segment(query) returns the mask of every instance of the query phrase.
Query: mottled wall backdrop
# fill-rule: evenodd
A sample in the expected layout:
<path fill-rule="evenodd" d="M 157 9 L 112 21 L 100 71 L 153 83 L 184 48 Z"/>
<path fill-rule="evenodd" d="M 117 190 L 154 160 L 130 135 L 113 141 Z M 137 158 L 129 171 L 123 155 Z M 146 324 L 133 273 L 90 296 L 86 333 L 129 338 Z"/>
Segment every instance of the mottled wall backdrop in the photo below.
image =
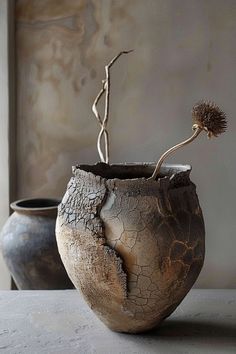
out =
<path fill-rule="evenodd" d="M 112 162 L 131 161 L 154 161 L 168 147 L 189 135 L 191 130 L 191 108 L 195 101 L 204 98 L 214 99 L 226 112 L 229 117 L 229 132 L 218 139 L 209 142 L 204 135 L 196 142 L 178 153 L 169 160 L 181 163 L 191 163 L 193 167 L 192 178 L 198 187 L 198 192 L 205 217 L 206 229 L 206 262 L 197 286 L 210 287 L 236 287 L 236 227 L 235 156 L 236 98 L 235 94 L 236 78 L 235 70 L 236 4 L 234 0 L 92 0 L 18 0 L 16 9 L 17 31 L 17 84 L 18 138 L 17 142 L 18 164 L 18 197 L 41 196 L 62 196 L 71 173 L 71 166 L 79 162 L 97 162 L 96 139 L 99 130 L 91 109 L 92 103 L 100 87 L 104 74 L 104 65 L 122 49 L 136 49 L 133 53 L 122 57 L 112 69 L 111 110 L 109 129 L 111 134 L 111 158 Z"/>

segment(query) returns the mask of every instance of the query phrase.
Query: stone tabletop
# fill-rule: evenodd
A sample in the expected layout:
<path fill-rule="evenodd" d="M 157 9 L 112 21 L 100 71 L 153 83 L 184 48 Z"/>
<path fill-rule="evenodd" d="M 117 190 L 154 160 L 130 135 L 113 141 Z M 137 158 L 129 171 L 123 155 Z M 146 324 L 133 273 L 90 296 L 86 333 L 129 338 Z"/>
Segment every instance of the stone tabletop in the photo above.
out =
<path fill-rule="evenodd" d="M 236 290 L 192 290 L 171 317 L 166 320 L 160 328 L 146 334 L 132 335 L 111 332 L 98 320 L 76 290 L 66 290 L 62 291 L 0 291 L 0 353 L 9 354 L 104 354 L 185 354 L 206 353 L 218 354 L 236 353 Z"/>

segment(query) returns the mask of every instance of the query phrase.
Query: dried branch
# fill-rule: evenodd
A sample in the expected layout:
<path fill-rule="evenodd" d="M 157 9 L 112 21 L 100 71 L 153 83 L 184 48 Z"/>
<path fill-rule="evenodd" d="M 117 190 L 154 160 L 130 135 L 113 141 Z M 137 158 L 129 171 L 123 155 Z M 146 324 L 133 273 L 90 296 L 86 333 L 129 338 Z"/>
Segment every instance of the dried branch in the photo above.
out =
<path fill-rule="evenodd" d="M 167 150 L 159 159 L 157 163 L 153 173 L 150 179 L 155 180 L 159 173 L 163 162 L 168 156 L 180 148 L 192 142 L 198 137 L 201 132 L 206 131 L 209 138 L 213 136 L 217 137 L 219 135 L 226 131 L 227 126 L 227 122 L 226 115 L 215 103 L 208 101 L 201 101 L 193 107 L 192 112 L 193 121 L 194 123 L 192 127 L 194 131 L 193 135 L 191 137 Z"/>
<path fill-rule="evenodd" d="M 130 50 L 128 51 L 123 51 L 121 52 L 112 59 L 105 67 L 105 72 L 106 78 L 102 82 L 102 88 L 96 97 L 92 107 L 92 110 L 96 118 L 97 119 L 101 129 L 100 130 L 97 141 L 97 147 L 101 162 L 109 163 L 109 137 L 107 129 L 106 129 L 109 117 L 110 99 L 110 69 L 112 66 L 121 55 L 126 54 L 127 54 L 133 51 L 134 50 Z M 105 110 L 103 120 L 101 117 L 97 109 L 97 105 L 104 93 L 105 93 Z M 102 151 L 101 144 L 102 138 L 104 135 L 105 155 Z"/>
<path fill-rule="evenodd" d="M 202 131 L 202 129 L 198 126 L 193 126 L 194 132 L 192 136 L 184 141 L 174 146 L 166 151 L 160 158 L 157 163 L 153 173 L 150 179 L 155 180 L 160 171 L 160 169 L 162 165 L 164 160 L 171 154 L 180 148 L 190 143 L 198 137 L 198 136 Z"/>

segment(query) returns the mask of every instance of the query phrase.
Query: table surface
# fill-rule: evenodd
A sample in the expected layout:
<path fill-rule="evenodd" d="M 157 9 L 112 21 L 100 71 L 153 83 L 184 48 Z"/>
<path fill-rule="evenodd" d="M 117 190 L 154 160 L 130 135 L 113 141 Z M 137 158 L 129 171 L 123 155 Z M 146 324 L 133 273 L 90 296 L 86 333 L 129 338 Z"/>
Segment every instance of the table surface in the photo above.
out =
<path fill-rule="evenodd" d="M 163 322 L 162 326 L 148 333 L 135 335 L 115 333 L 106 328 L 96 317 L 76 290 L 48 291 L 0 291 L 0 353 L 9 354 L 33 354 L 37 353 L 44 354 L 90 354 L 94 353 L 103 354 L 178 354 L 197 353 L 205 354 L 210 353 L 215 354 L 219 353 L 224 354 L 231 353 L 236 354 L 236 290 L 196 290 L 191 290 L 174 314 Z"/>

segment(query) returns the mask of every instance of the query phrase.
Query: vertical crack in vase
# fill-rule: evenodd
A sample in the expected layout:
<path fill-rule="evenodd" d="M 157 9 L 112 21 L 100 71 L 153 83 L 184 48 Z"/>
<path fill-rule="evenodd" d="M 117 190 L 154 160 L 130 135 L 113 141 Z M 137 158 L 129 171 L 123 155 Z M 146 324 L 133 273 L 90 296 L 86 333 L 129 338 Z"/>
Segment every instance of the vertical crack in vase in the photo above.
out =
<path fill-rule="evenodd" d="M 148 179 L 154 170 L 155 164 L 139 164 L 109 165 L 100 163 L 91 166 L 87 165 L 76 166 L 73 170 L 74 175 L 71 179 L 64 197 L 60 205 L 56 226 L 56 234 L 59 251 L 68 274 L 76 288 L 80 289 L 86 301 L 99 318 L 112 330 L 121 332 L 134 333 L 146 331 L 160 324 L 162 320 L 171 314 L 190 290 L 197 278 L 203 265 L 205 249 L 204 239 L 205 235 L 203 218 L 196 191 L 196 187 L 190 180 L 191 166 L 175 165 L 164 165 L 156 181 Z"/>

